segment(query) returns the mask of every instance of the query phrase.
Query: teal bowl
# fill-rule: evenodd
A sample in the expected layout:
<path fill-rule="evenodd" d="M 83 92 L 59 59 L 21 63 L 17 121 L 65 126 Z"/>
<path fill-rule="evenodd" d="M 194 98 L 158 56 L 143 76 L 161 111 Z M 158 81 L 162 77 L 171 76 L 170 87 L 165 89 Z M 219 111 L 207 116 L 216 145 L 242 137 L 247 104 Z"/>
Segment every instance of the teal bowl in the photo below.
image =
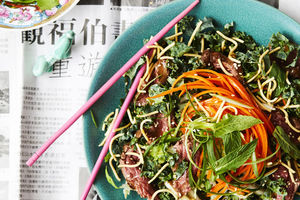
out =
<path fill-rule="evenodd" d="M 276 9 L 262 3 L 252 0 L 201 0 L 200 4 L 193 9 L 189 14 L 198 17 L 196 18 L 213 17 L 220 26 L 233 21 L 236 23 L 236 29 L 243 31 L 253 36 L 258 43 L 263 45 L 267 45 L 269 39 L 273 33 L 280 32 L 287 36 L 295 42 L 300 44 L 300 25 L 290 18 Z M 90 97 L 120 68 L 143 46 L 143 39 L 148 38 L 156 33 L 190 4 L 193 0 L 178 0 L 154 10 L 139 20 L 134 24 L 115 41 L 101 63 L 92 83 L 89 92 L 88 97 Z M 125 92 L 123 81 L 121 78 L 102 98 L 96 102 L 91 109 L 93 111 L 95 118 L 97 124 L 101 124 L 107 114 L 114 110 L 120 103 L 120 99 L 124 98 Z M 104 133 L 95 127 L 89 112 L 84 115 L 84 144 L 88 166 L 91 171 L 95 163 L 101 150 L 97 145 L 102 141 Z M 103 163 L 94 184 L 102 200 L 113 200 L 124 199 L 123 193 L 122 189 L 116 190 L 106 181 L 105 174 L 105 163 Z M 127 200 L 140 199 L 136 192 L 131 192 Z"/>

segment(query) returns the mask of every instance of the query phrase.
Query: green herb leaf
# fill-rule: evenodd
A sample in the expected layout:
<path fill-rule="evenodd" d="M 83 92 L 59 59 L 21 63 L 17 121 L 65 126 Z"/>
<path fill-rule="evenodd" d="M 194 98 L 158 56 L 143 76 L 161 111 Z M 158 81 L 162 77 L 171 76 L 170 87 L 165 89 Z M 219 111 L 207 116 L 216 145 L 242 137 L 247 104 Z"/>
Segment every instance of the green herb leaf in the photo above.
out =
<path fill-rule="evenodd" d="M 212 163 L 215 171 L 217 175 L 228 171 L 237 169 L 247 161 L 251 155 L 255 150 L 257 143 L 257 139 L 256 139 L 251 142 L 240 147 L 233 151 L 232 151 L 225 156 L 216 161 L 217 162 Z"/>
<path fill-rule="evenodd" d="M 107 168 L 107 167 L 106 165 L 105 171 L 105 175 L 108 182 L 109 183 L 116 189 L 120 189 L 121 188 L 117 187 L 112 178 L 109 174 Z"/>
<path fill-rule="evenodd" d="M 111 158 L 111 154 L 110 153 L 106 154 L 106 155 L 104 159 L 105 162 L 108 163 L 110 158 Z"/>
<path fill-rule="evenodd" d="M 162 86 L 161 88 L 158 84 L 154 84 L 150 86 L 149 91 L 149 96 L 152 97 L 157 95 L 165 91 L 165 90 Z M 162 103 L 165 97 L 166 96 L 162 96 L 162 97 L 155 98 L 150 100 L 150 101 L 155 103 L 156 104 Z"/>
<path fill-rule="evenodd" d="M 213 23 L 213 19 L 211 18 L 203 17 L 205 18 L 201 21 L 203 22 L 200 28 L 200 32 L 210 30 L 212 29 L 213 31 L 215 28 L 215 27 Z"/>
<path fill-rule="evenodd" d="M 153 146 L 153 147 L 150 151 L 149 155 L 155 160 L 153 161 L 157 161 L 160 164 L 164 163 L 166 160 L 167 154 L 165 154 L 164 148 L 164 144 L 161 144 L 157 145 Z"/>
<path fill-rule="evenodd" d="M 173 57 L 181 57 L 186 53 L 190 51 L 193 47 L 189 46 L 188 47 L 185 43 L 177 42 L 176 42 L 174 46 L 168 51 L 170 51 L 170 55 Z M 173 43 L 173 41 L 167 40 L 168 45 L 169 44 Z"/>
<path fill-rule="evenodd" d="M 97 129 L 98 127 L 98 126 L 96 122 L 95 117 L 92 110 L 90 110 L 91 117 L 94 124 Z"/>
<path fill-rule="evenodd" d="M 180 20 L 178 24 L 178 28 L 179 32 L 184 32 L 188 37 L 192 35 L 194 29 L 192 25 L 193 20 L 194 22 L 194 17 L 190 16 L 186 16 L 181 20 Z"/>
<path fill-rule="evenodd" d="M 262 122 L 262 121 L 253 117 L 249 116 L 239 115 L 234 115 L 226 114 L 220 122 L 216 124 L 215 131 L 215 137 L 220 137 L 226 134 L 231 133 L 235 131 L 240 131 L 245 130 L 255 125 L 263 123 Z"/>
<path fill-rule="evenodd" d="M 207 154 L 209 163 L 214 167 L 214 165 L 213 165 L 217 159 L 216 158 L 214 152 L 214 142 L 211 138 L 206 144 L 207 144 L 206 146 L 207 150 Z"/>
<path fill-rule="evenodd" d="M 50 10 L 58 5 L 59 5 L 59 1 L 57 0 L 37 0 L 37 4 L 41 10 Z"/>
<path fill-rule="evenodd" d="M 285 132 L 282 128 L 283 127 L 277 126 L 274 131 L 273 135 L 277 140 L 284 152 L 288 154 L 295 159 L 300 159 L 300 151 L 298 147 L 293 143 Z"/>
<path fill-rule="evenodd" d="M 189 183 L 192 189 L 194 187 L 195 183 L 193 176 L 192 169 L 192 163 L 189 163 L 188 174 L 189 179 Z"/>
<path fill-rule="evenodd" d="M 129 77 L 130 81 L 131 79 L 132 81 L 135 76 L 139 67 L 143 65 L 145 62 L 145 61 L 144 57 L 141 57 L 135 64 L 135 65 L 130 68 L 124 75 L 125 76 Z"/>
<path fill-rule="evenodd" d="M 276 97 L 280 95 L 285 89 L 286 83 L 286 75 L 284 71 L 274 62 L 273 61 L 272 69 L 269 75 L 269 77 L 274 77 L 277 83 L 277 86 L 275 91 L 275 95 Z"/>
<path fill-rule="evenodd" d="M 249 50 L 254 50 L 257 45 L 255 41 L 252 37 L 248 35 L 244 32 L 239 31 L 235 31 L 233 34 L 233 36 L 238 38 L 244 41 L 244 43 L 238 45 L 238 47 L 237 51 L 246 52 Z"/>
<path fill-rule="evenodd" d="M 229 23 L 228 23 L 224 25 L 224 30 L 222 32 L 223 34 L 230 37 L 231 34 L 234 30 L 235 23 L 233 22 Z"/>
<path fill-rule="evenodd" d="M 287 37 L 280 33 L 276 33 L 278 34 L 273 34 L 270 40 L 270 46 L 274 49 L 278 47 L 282 47 L 281 48 L 279 51 L 275 52 L 276 57 L 282 60 L 286 61 L 288 56 L 295 48 L 294 44 L 293 44 L 289 41 Z"/>
<path fill-rule="evenodd" d="M 216 124 L 214 123 L 209 123 L 204 121 L 202 117 L 199 117 L 199 118 L 189 123 L 189 127 L 192 129 L 197 129 L 210 130 L 214 132 L 216 128 Z"/>
<path fill-rule="evenodd" d="M 223 137 L 223 141 L 225 149 L 225 153 L 227 154 L 240 147 L 242 143 L 240 134 L 242 133 L 239 132 L 234 132 L 227 134 Z"/>

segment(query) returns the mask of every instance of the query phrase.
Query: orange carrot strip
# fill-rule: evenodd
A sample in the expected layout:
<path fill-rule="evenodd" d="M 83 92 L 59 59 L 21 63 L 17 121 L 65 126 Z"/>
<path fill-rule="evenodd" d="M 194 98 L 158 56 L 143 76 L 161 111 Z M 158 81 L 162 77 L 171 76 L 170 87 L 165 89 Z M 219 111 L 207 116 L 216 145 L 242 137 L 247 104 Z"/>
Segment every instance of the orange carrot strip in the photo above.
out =
<path fill-rule="evenodd" d="M 251 99 L 250 96 L 247 92 L 246 90 L 238 80 L 233 77 L 228 76 L 226 77 L 230 80 L 230 84 L 231 83 L 233 87 L 237 92 L 244 100 L 248 101 L 248 103 L 253 103 L 252 97 Z"/>
<path fill-rule="evenodd" d="M 208 170 L 207 173 L 208 171 L 207 176 L 208 181 L 211 177 L 212 171 L 213 170 Z"/>
<path fill-rule="evenodd" d="M 220 182 L 214 186 L 212 188 L 210 191 L 215 193 L 219 192 L 222 188 L 225 188 L 223 187 L 227 184 L 226 183 L 222 181 L 223 182 Z"/>
<path fill-rule="evenodd" d="M 199 168 L 201 168 L 202 167 L 203 157 L 204 152 L 202 150 L 200 157 L 199 164 Z M 197 177 L 201 176 L 200 175 L 200 170 L 198 169 L 197 173 Z"/>
<path fill-rule="evenodd" d="M 223 188 L 219 193 L 225 193 L 227 191 L 228 187 L 229 186 L 225 183 L 224 187 Z M 222 195 L 218 195 L 212 200 L 218 200 L 221 196 Z"/>

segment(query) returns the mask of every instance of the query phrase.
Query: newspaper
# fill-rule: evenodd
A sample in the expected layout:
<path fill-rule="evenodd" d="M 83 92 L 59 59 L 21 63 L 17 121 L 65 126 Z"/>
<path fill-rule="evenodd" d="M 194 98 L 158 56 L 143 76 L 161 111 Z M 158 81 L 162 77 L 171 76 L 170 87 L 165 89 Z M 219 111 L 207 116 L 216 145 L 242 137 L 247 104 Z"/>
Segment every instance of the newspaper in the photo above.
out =
<path fill-rule="evenodd" d="M 129 26 L 135 21 L 154 8 L 169 2 L 170 0 L 82 0 L 72 11 L 58 20 L 48 25 L 34 30 L 22 32 L 0 32 L 0 39 L 0 168 L 0 200 L 52 200 L 79 199 L 89 176 L 84 153 L 82 133 L 82 119 L 78 120 L 31 168 L 27 167 L 25 163 L 30 156 L 86 101 L 87 93 L 91 82 L 100 62 L 114 40 Z M 76 33 L 70 58 L 65 59 L 55 63 L 53 72 L 47 73 L 40 77 L 34 77 L 31 72 L 37 56 L 49 54 L 60 36 L 68 30 L 72 30 Z M 300 21 L 300 15 L 290 11 L 300 6 L 298 1 L 294 0 L 263 0 L 271 5 L 280 9 Z M 88 196 L 89 200 L 100 199 L 93 188 Z M 283 4 L 284 1 L 289 1 L 289 5 Z"/>
<path fill-rule="evenodd" d="M 11 32 L 6 34 L 1 41 L 6 48 L 3 49 L 3 58 L 8 57 L 23 58 L 21 63 L 3 62 L 9 65 L 2 68 L 7 70 L 0 73 L 2 92 L 8 91 L 9 74 L 18 74 L 22 84 L 14 86 L 13 94 L 19 94 L 19 98 L 11 98 L 1 99 L 0 112 L 10 113 L 16 120 L 15 126 L 10 125 L 6 122 L 1 123 L 1 148 L 1 163 L 0 167 L 5 169 L 0 172 L 4 174 L 1 178 L 0 199 L 18 199 L 27 200 L 50 199 L 79 199 L 89 176 L 84 153 L 82 133 L 82 119 L 78 120 L 58 141 L 53 144 L 49 150 L 31 167 L 26 166 L 26 161 L 53 133 L 57 131 L 60 127 L 86 100 L 88 90 L 92 79 L 103 57 L 116 38 L 129 26 L 140 17 L 155 7 L 168 1 L 153 3 L 139 1 L 121 1 L 96 1 L 97 5 L 78 5 L 68 14 L 53 23 L 37 29 L 16 34 Z M 76 33 L 70 57 L 55 63 L 53 72 L 36 77 L 31 74 L 37 56 L 49 54 L 60 36 L 68 30 L 72 30 Z M 20 106 L 9 111 L 9 104 L 8 99 L 21 99 L 10 104 Z M 16 54 L 15 50 L 8 47 L 15 38 L 19 39 L 12 45 L 21 51 Z M 92 190 L 87 199 L 96 199 L 96 192 Z M 8 163 L 9 158 L 13 160 L 13 169 Z M 8 145 L 14 148 L 12 156 Z M 12 136 L 13 140 L 9 140 L 8 136 Z M 10 69 L 14 65 L 16 69 Z M 14 130 L 9 130 L 10 126 Z"/>

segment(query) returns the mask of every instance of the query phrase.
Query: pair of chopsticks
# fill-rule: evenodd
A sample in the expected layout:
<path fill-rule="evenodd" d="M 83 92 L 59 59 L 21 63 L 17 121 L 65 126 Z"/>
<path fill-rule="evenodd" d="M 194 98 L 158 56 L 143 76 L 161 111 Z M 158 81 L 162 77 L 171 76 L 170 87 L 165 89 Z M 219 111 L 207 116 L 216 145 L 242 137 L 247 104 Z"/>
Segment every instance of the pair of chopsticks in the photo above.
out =
<path fill-rule="evenodd" d="M 65 131 L 82 115 L 120 78 L 127 71 L 139 60 L 141 56 L 142 56 L 149 51 L 148 45 L 149 47 L 158 41 L 176 24 L 194 8 L 198 4 L 200 0 L 196 0 L 192 3 L 183 11 L 171 21 L 146 44 L 120 69 L 89 99 L 60 129 L 53 135 L 49 138 L 49 140 L 40 147 L 37 152 L 32 155 L 32 157 L 25 163 L 29 166 L 32 166 L 37 160 Z M 87 184 L 83 194 L 80 200 L 85 200 L 94 181 L 109 147 L 109 143 L 115 134 L 114 130 L 118 128 L 127 109 L 133 97 L 138 86 L 140 80 L 145 70 L 145 64 L 140 70 L 137 75 L 123 104 L 120 112 L 117 117 L 115 124 L 113 126 L 112 131 L 109 135 L 95 165 Z"/>

